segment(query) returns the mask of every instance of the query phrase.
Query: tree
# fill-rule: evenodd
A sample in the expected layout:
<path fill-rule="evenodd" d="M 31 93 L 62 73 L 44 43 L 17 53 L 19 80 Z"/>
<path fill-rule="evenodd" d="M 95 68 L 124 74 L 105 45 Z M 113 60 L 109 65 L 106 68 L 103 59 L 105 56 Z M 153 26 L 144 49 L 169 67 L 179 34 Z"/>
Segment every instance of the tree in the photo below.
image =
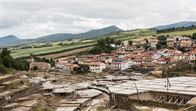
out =
<path fill-rule="evenodd" d="M 163 35 L 159 36 L 158 37 L 157 49 L 158 49 L 166 47 L 167 43 L 167 37 Z"/>
<path fill-rule="evenodd" d="M 129 44 L 131 47 L 133 43 L 132 40 L 129 40 Z"/>
<path fill-rule="evenodd" d="M 111 44 L 116 44 L 116 42 L 113 38 L 107 37 L 104 39 L 102 39 L 98 40 L 96 46 L 95 44 L 95 48 L 94 46 L 90 51 L 90 53 L 94 54 L 107 53 L 111 52 L 111 51 L 116 49 L 116 48 L 111 46 Z"/>
<path fill-rule="evenodd" d="M 13 59 L 9 56 L 4 56 L 2 59 L 2 64 L 9 68 L 12 68 L 13 66 Z"/>
<path fill-rule="evenodd" d="M 31 69 L 35 71 L 36 70 L 38 70 L 38 68 L 39 67 L 35 66 Z"/>
<path fill-rule="evenodd" d="M 192 35 L 192 39 L 196 39 L 196 33 L 193 33 Z"/>
<path fill-rule="evenodd" d="M 144 48 L 146 51 L 149 50 L 150 46 L 150 44 L 148 40 L 149 39 L 144 39 L 145 41 Z"/>
<path fill-rule="evenodd" d="M 81 73 L 80 74 L 91 72 L 90 71 L 90 67 L 87 65 L 79 65 L 79 67 L 74 67 L 73 71 L 77 74 Z"/>
<path fill-rule="evenodd" d="M 51 57 L 50 62 L 51 66 L 53 66 L 54 68 L 55 64 L 55 62 Z"/>
<path fill-rule="evenodd" d="M 17 70 L 23 70 L 28 71 L 29 69 L 29 62 L 28 62 L 24 60 L 14 60 L 13 63 L 13 68 Z"/>
<path fill-rule="evenodd" d="M 9 68 L 13 68 L 17 70 L 28 70 L 29 66 L 29 62 L 25 61 L 27 60 L 14 59 L 11 57 L 10 52 L 7 48 L 3 48 L 2 53 L 0 55 L 0 64 L 1 64 L 6 67 Z"/>
<path fill-rule="evenodd" d="M 119 39 L 116 43 L 117 45 L 121 45 L 122 43 L 121 39 L 120 41 Z"/>
<path fill-rule="evenodd" d="M 6 56 L 10 55 L 10 51 L 6 48 L 3 48 L 1 54 L 1 58 Z"/>
<path fill-rule="evenodd" d="M 4 65 L 0 63 L 0 74 L 5 73 L 7 73 L 7 69 L 8 70 Z"/>
<path fill-rule="evenodd" d="M 0 65 L 2 63 L 1 54 L 0 52 Z"/>
<path fill-rule="evenodd" d="M 1 55 L 1 60 L 2 64 L 9 68 L 12 68 L 13 64 L 13 59 L 10 55 L 10 51 L 8 50 L 7 49 L 7 48 L 3 48 Z"/>

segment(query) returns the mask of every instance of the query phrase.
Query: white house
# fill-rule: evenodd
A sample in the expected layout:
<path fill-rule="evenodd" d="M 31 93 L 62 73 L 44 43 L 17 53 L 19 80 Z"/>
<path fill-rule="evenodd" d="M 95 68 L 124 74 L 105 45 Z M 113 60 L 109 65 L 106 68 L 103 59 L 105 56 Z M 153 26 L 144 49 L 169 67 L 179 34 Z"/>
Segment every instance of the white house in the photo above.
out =
<path fill-rule="evenodd" d="M 110 63 L 107 64 L 107 66 L 109 69 L 116 70 L 124 70 L 128 68 L 130 68 L 133 63 L 132 61 L 124 60 L 120 61 L 114 61 Z"/>
<path fill-rule="evenodd" d="M 61 61 L 60 61 L 58 62 L 57 62 L 55 67 L 59 69 L 65 70 L 69 70 L 70 71 L 74 69 L 72 68 L 79 66 L 76 64 L 69 63 Z"/>
<path fill-rule="evenodd" d="M 196 49 L 194 50 L 193 50 L 188 53 L 189 57 L 187 58 L 191 61 L 194 60 L 196 60 Z"/>
<path fill-rule="evenodd" d="M 89 62 L 91 63 L 86 63 L 86 66 L 87 64 L 90 68 L 90 71 L 94 73 L 102 73 L 105 68 L 106 68 L 106 64 L 105 64 L 101 62 Z"/>
<path fill-rule="evenodd" d="M 139 64 L 144 63 L 144 60 L 141 58 L 135 58 L 137 59 L 133 59 L 133 64 Z"/>
<path fill-rule="evenodd" d="M 152 48 L 156 48 L 158 41 L 157 39 L 152 39 L 149 41 Z"/>

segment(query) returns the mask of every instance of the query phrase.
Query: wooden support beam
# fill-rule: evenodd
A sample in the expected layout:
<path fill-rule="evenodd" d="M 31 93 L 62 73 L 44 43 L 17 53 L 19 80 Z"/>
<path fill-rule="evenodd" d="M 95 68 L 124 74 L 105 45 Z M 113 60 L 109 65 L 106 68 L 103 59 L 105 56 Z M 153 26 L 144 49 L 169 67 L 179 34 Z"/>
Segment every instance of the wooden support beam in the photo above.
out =
<path fill-rule="evenodd" d="M 165 97 L 162 102 L 165 102 L 167 98 Z"/>
<path fill-rule="evenodd" d="M 173 100 L 173 96 L 168 102 L 169 103 Z"/>
<path fill-rule="evenodd" d="M 162 98 L 162 96 L 160 96 L 157 101 L 160 101 Z"/>
<path fill-rule="evenodd" d="M 177 98 L 174 103 L 175 105 L 179 99 Z"/>
<path fill-rule="evenodd" d="M 183 98 L 179 104 L 181 105 L 183 103 L 184 99 Z"/>

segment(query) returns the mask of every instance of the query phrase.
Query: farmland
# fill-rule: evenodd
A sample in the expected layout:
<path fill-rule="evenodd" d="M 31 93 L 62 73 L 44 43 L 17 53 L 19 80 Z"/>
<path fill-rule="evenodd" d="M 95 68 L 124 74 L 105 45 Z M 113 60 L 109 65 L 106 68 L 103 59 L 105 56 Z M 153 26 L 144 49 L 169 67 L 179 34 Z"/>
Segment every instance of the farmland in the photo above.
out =
<path fill-rule="evenodd" d="M 59 53 L 49 54 L 45 55 L 41 55 L 37 57 L 49 59 L 54 58 L 52 59 L 61 57 L 75 54 L 88 50 L 92 48 L 92 46 L 87 47 L 81 48 L 80 48 L 72 50 Z"/>
<path fill-rule="evenodd" d="M 30 54 L 38 55 L 41 54 L 47 54 L 56 52 L 65 50 L 69 50 L 73 49 L 87 46 L 92 45 L 92 43 L 87 43 L 89 44 L 82 44 L 68 45 L 69 46 L 65 45 L 66 46 L 62 45 L 54 45 L 50 47 L 33 48 L 21 49 L 11 50 L 11 55 L 13 58 L 17 58 L 30 56 Z"/>

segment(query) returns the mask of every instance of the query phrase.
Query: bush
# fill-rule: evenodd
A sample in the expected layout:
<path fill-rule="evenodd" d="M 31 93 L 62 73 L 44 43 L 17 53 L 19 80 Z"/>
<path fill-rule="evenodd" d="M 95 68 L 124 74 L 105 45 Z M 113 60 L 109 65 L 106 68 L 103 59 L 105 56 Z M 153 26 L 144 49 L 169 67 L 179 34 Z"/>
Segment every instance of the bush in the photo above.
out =
<path fill-rule="evenodd" d="M 8 70 L 4 65 L 0 63 L 0 74 L 4 74 L 8 72 Z"/>
<path fill-rule="evenodd" d="M 31 69 L 34 70 L 38 70 L 38 68 L 39 67 L 35 66 Z"/>
<path fill-rule="evenodd" d="M 74 67 L 73 72 L 74 70 L 74 73 L 78 74 L 89 73 L 90 71 L 90 67 L 87 65 L 81 65 L 78 67 Z"/>

